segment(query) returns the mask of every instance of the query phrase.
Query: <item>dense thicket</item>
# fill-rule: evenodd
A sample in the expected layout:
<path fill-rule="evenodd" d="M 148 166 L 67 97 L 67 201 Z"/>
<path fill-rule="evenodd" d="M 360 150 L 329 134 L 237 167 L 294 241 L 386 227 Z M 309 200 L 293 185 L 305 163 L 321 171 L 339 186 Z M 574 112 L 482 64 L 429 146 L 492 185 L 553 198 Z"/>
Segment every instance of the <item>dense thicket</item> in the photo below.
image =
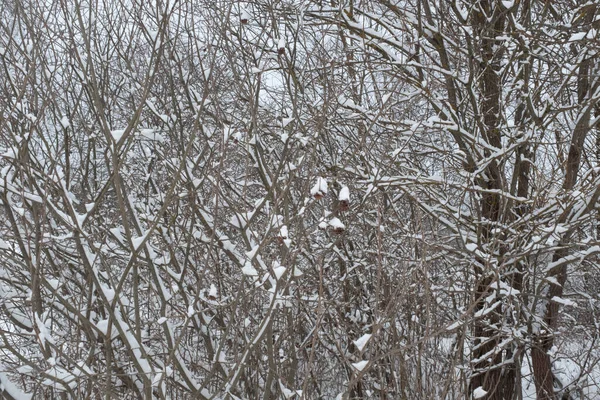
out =
<path fill-rule="evenodd" d="M 147 399 L 461 399 L 590 399 L 598 396 L 599 373 L 598 200 L 600 193 L 600 64 L 600 8 L 595 2 L 522 0 L 292 1 L 75 1 L 0 0 L 0 398 Z"/>

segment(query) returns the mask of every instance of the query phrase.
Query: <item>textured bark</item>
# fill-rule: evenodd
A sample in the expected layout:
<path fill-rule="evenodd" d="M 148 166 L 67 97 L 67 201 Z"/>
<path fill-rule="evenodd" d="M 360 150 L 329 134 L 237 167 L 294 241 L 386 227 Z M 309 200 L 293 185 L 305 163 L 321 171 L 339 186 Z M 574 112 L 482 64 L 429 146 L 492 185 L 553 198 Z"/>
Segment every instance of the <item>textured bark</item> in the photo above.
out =
<path fill-rule="evenodd" d="M 554 389 L 556 379 L 552 371 L 552 361 L 548 353 L 554 343 L 553 333 L 557 327 L 560 304 L 552 300 L 553 297 L 561 297 L 563 293 L 565 284 L 568 276 L 567 263 L 548 273 L 556 279 L 556 284 L 550 282 L 546 298 L 546 307 L 544 317 L 545 326 L 542 332 L 535 337 L 532 352 L 532 362 L 538 399 L 547 400 L 553 400 L 557 398 Z M 583 110 L 573 131 L 566 165 L 565 178 L 563 185 L 564 192 L 568 192 L 575 187 L 580 167 L 584 143 L 587 136 L 590 131 L 590 121 L 592 112 L 595 107 L 589 104 L 582 104 Z M 590 83 L 590 73 L 593 67 L 592 59 L 588 58 L 581 63 L 578 74 L 578 101 L 582 103 L 586 102 L 598 85 Z M 567 249 L 561 249 L 555 253 L 552 260 L 556 262 L 568 255 Z M 561 240 L 561 245 L 568 245 L 571 237 L 571 232 L 567 232 Z M 591 22 L 595 14 L 596 5 L 585 18 L 587 23 Z M 569 213 L 565 212 L 557 221 L 564 224 Z"/>
<path fill-rule="evenodd" d="M 479 86 L 481 101 L 481 114 L 480 131 L 486 142 L 496 148 L 501 148 L 502 135 L 499 128 L 501 107 L 500 102 L 501 85 L 498 73 L 501 55 L 495 48 L 497 43 L 493 38 L 505 30 L 505 14 L 491 1 L 480 1 L 475 8 L 472 22 L 474 30 L 481 38 L 481 66 Z M 487 393 L 485 400 L 512 398 L 515 375 L 503 372 L 504 351 L 498 348 L 503 337 L 498 330 L 502 316 L 492 311 L 474 323 L 475 348 L 472 355 L 474 372 L 471 382 L 470 392 L 481 386 Z M 503 186 L 503 177 L 498 162 L 491 161 L 485 172 L 485 178 L 479 184 L 489 190 L 483 193 L 481 208 L 484 222 L 480 236 L 482 242 L 487 243 L 493 240 L 492 230 L 494 225 L 502 220 L 502 202 L 499 193 Z M 480 277 L 476 292 L 476 312 L 485 308 L 485 300 L 490 294 L 490 286 L 496 278 L 496 274 L 485 265 L 483 260 L 479 260 L 479 266 L 476 272 Z M 486 151 L 486 156 L 491 155 Z"/>

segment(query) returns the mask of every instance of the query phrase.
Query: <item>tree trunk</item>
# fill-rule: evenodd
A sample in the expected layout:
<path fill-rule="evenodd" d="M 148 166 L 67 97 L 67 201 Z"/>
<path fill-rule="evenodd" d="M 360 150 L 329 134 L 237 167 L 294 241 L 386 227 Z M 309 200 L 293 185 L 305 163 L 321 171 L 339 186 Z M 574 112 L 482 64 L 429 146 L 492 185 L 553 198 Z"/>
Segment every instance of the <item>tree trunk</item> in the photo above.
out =
<path fill-rule="evenodd" d="M 534 339 L 532 351 L 532 362 L 538 399 L 547 400 L 553 400 L 557 398 L 554 392 L 555 380 L 552 370 L 552 361 L 547 352 L 554 346 L 554 332 L 557 328 L 559 305 L 553 298 L 562 296 L 568 273 L 566 263 L 557 268 L 548 271 L 548 275 L 555 278 L 556 283 L 550 283 L 546 297 L 546 305 L 544 317 L 544 325 Z M 582 105 L 582 109 L 573 132 L 569 149 L 563 187 L 564 192 L 568 193 L 575 187 L 580 167 L 585 139 L 590 130 L 591 113 L 595 106 L 586 103 L 599 85 L 590 83 L 590 73 L 593 67 L 592 59 L 588 58 L 580 64 L 578 75 L 578 101 Z M 563 237 L 561 241 L 562 248 L 555 252 L 552 261 L 557 262 L 569 254 L 565 247 L 569 243 L 572 231 L 568 231 Z M 585 17 L 584 23 L 590 24 L 595 14 L 596 5 Z M 559 224 L 567 221 L 569 213 L 565 211 L 558 220 Z"/>

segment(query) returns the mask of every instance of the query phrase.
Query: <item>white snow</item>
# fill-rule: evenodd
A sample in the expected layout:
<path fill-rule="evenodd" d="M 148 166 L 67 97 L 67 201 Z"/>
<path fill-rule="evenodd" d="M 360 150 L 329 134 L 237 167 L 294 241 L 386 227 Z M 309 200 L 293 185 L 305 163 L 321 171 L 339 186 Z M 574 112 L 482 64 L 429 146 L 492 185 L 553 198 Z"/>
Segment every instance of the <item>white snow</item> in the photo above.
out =
<path fill-rule="evenodd" d="M 3 157 L 8 158 L 16 158 L 17 152 L 17 150 L 11 148 L 7 150 L 6 151 L 6 152 L 0 155 Z"/>
<path fill-rule="evenodd" d="M 282 266 L 278 266 L 273 269 L 273 271 L 277 280 L 278 280 L 282 277 L 286 270 L 286 268 Z"/>
<path fill-rule="evenodd" d="M 120 229 L 121 228 L 115 227 L 108 230 L 115 236 L 115 238 L 118 240 L 122 243 L 126 242 L 125 241 L 125 240 Z"/>
<path fill-rule="evenodd" d="M 583 39 L 586 37 L 587 33 L 588 32 L 579 32 L 574 34 L 570 37 L 569 42 L 582 40 Z"/>
<path fill-rule="evenodd" d="M 105 335 L 107 335 L 108 329 L 108 325 L 109 321 L 106 319 L 102 320 L 101 320 L 96 323 L 96 327 Z"/>
<path fill-rule="evenodd" d="M 328 185 L 326 179 L 325 179 L 321 177 L 317 177 L 317 181 L 309 193 L 313 196 L 323 196 L 327 194 L 328 190 Z"/>
<path fill-rule="evenodd" d="M 589 30 L 586 36 L 586 38 L 591 40 L 595 39 L 595 38 L 597 34 L 597 30 L 593 28 Z"/>
<path fill-rule="evenodd" d="M 135 250 L 137 251 L 144 240 L 145 238 L 145 234 L 144 236 L 136 237 L 132 238 L 132 243 Z"/>
<path fill-rule="evenodd" d="M 245 253 L 249 260 L 255 259 L 254 258 L 259 249 L 259 245 L 255 246 L 249 251 Z"/>
<path fill-rule="evenodd" d="M 469 243 L 465 245 L 465 247 L 468 251 L 473 252 L 477 249 L 477 245 L 474 243 Z"/>
<path fill-rule="evenodd" d="M 38 328 L 39 334 L 38 332 L 38 337 L 42 346 L 45 346 L 46 341 L 52 344 L 54 344 L 55 343 L 51 335 L 50 331 L 44 322 L 38 315 L 37 313 L 34 313 L 34 320 Z"/>
<path fill-rule="evenodd" d="M 289 399 L 295 396 L 296 394 L 296 392 L 291 390 L 284 386 L 282 382 L 280 380 L 279 382 L 282 393 L 286 399 Z"/>
<path fill-rule="evenodd" d="M 5 393 L 11 397 L 16 400 L 28 400 L 32 399 L 32 395 L 24 392 L 11 382 L 6 374 L 0 371 L 0 385 Z M 1 370 L 5 370 L 5 367 L 0 366 Z"/>
<path fill-rule="evenodd" d="M 366 367 L 369 362 L 368 360 L 364 360 L 356 363 L 353 363 L 352 365 L 355 369 L 359 371 L 363 371 L 365 367 Z"/>
<path fill-rule="evenodd" d="M 288 229 L 286 225 L 283 225 L 280 230 L 280 232 L 279 236 L 284 239 L 287 239 L 288 237 Z"/>
<path fill-rule="evenodd" d="M 217 298 L 218 292 L 216 286 L 213 284 L 211 284 L 208 295 L 213 298 Z"/>
<path fill-rule="evenodd" d="M 119 130 L 115 130 L 111 131 L 111 135 L 113 139 L 115 142 L 119 142 L 125 132 L 125 130 L 123 129 L 117 129 Z"/>
<path fill-rule="evenodd" d="M 463 322 L 461 321 L 457 321 L 455 322 L 446 328 L 447 331 L 451 331 L 454 330 L 463 324 Z"/>
<path fill-rule="evenodd" d="M 564 299 L 560 297 L 555 296 L 551 298 L 551 301 L 561 304 L 565 306 L 570 306 L 577 307 L 577 303 L 573 301 L 566 299 Z"/>
<path fill-rule="evenodd" d="M 163 136 L 154 129 L 141 129 L 139 133 L 140 138 L 143 139 L 150 141 L 163 142 L 166 140 Z"/>
<path fill-rule="evenodd" d="M 96 327 L 106 336 L 108 335 L 109 320 L 107 319 L 103 319 L 105 320 L 101 320 L 96 323 Z M 118 330 L 113 325 L 111 329 L 111 339 L 113 339 L 119 336 Z"/>
<path fill-rule="evenodd" d="M 339 198 L 338 196 L 339 201 L 349 201 L 350 196 L 349 195 L 349 189 L 347 186 L 343 186 L 339 193 Z"/>
<path fill-rule="evenodd" d="M 473 391 L 473 399 L 477 399 L 482 398 L 487 394 L 487 391 L 486 391 L 480 386 Z"/>
<path fill-rule="evenodd" d="M 345 225 L 338 219 L 340 218 L 334 217 L 336 218 L 332 218 L 329 222 L 329 225 L 335 229 L 345 229 Z"/>
<path fill-rule="evenodd" d="M 463 21 L 467 21 L 468 19 L 468 13 L 460 4 L 458 0 L 455 0 L 455 4 L 456 8 L 460 14 Z"/>
<path fill-rule="evenodd" d="M 67 116 L 63 116 L 60 122 L 63 128 L 66 129 L 70 126 L 70 122 Z"/>
<path fill-rule="evenodd" d="M 103 293 L 105 296 L 108 302 L 110 302 L 114 299 L 115 295 L 115 291 L 107 286 L 103 284 L 101 284 L 101 286 Z"/>
<path fill-rule="evenodd" d="M 243 10 L 240 14 L 240 20 L 247 21 L 249 21 L 251 16 L 250 15 L 247 11 Z"/>
<path fill-rule="evenodd" d="M 373 334 L 365 334 L 353 342 L 358 349 L 359 351 L 363 351 L 364 348 L 369 340 L 371 339 L 372 335 Z"/>
<path fill-rule="evenodd" d="M 257 276 L 258 274 L 257 270 L 254 268 L 250 262 L 246 262 L 243 267 L 242 269 L 242 273 L 245 275 L 250 276 Z"/>
<path fill-rule="evenodd" d="M 52 290 L 57 290 L 59 286 L 59 280 L 57 279 L 47 279 L 48 284 L 54 289 Z"/>

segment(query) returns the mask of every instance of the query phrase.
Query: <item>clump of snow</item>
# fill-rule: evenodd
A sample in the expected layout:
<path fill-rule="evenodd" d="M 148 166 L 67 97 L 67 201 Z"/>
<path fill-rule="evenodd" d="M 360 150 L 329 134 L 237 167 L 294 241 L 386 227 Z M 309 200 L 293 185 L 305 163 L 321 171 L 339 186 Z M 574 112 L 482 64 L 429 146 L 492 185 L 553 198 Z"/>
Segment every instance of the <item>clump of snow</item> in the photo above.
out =
<path fill-rule="evenodd" d="M 47 279 L 48 284 L 54 289 L 52 290 L 57 290 L 59 286 L 59 280 L 55 279 Z"/>
<path fill-rule="evenodd" d="M 115 130 L 111 131 L 111 135 L 113 139 L 115 142 L 119 142 L 125 132 L 125 130 L 123 129 L 117 129 L 119 130 Z"/>
<path fill-rule="evenodd" d="M 109 321 L 108 319 L 103 319 L 105 320 L 101 320 L 96 323 L 96 326 L 101 333 L 106 336 L 108 335 Z M 115 339 L 118 335 L 118 330 L 113 326 L 112 325 L 111 334 L 111 339 Z"/>
<path fill-rule="evenodd" d="M 258 274 L 257 270 L 254 268 L 250 262 L 246 262 L 242 269 L 242 273 L 245 275 L 250 276 L 257 276 Z"/>
<path fill-rule="evenodd" d="M 70 126 L 70 122 L 67 116 L 63 116 L 60 122 L 63 128 L 66 129 Z"/>
<path fill-rule="evenodd" d="M 108 320 L 100 320 L 96 325 L 97 328 L 105 335 L 107 334 L 108 330 Z"/>
<path fill-rule="evenodd" d="M 463 322 L 461 321 L 457 321 L 455 322 L 446 328 L 447 331 L 451 331 L 457 328 L 463 324 Z"/>
<path fill-rule="evenodd" d="M 465 245 L 465 247 L 468 251 L 473 252 L 477 249 L 477 245 L 474 243 L 469 243 Z"/>
<path fill-rule="evenodd" d="M 567 306 L 577 307 L 577 303 L 571 300 L 562 298 L 561 297 L 553 296 L 551 299 L 551 301 Z"/>
<path fill-rule="evenodd" d="M 248 259 L 252 260 L 256 255 L 259 249 L 259 247 L 258 245 L 251 248 L 253 249 L 245 253 L 248 258 Z"/>
<path fill-rule="evenodd" d="M 279 236 L 284 240 L 288 238 L 288 229 L 286 225 L 283 225 L 280 230 Z"/>
<path fill-rule="evenodd" d="M 164 142 L 166 139 L 159 133 L 154 129 L 141 129 L 139 133 L 139 137 L 142 139 L 150 141 Z"/>
<path fill-rule="evenodd" d="M 577 32 L 570 37 L 568 41 L 571 42 L 575 41 L 579 41 L 585 38 L 587 34 L 587 32 Z"/>
<path fill-rule="evenodd" d="M 282 266 L 281 265 L 278 261 L 274 261 L 272 266 L 273 270 L 273 274 L 275 275 L 275 279 L 279 280 L 284 274 L 286 270 L 286 268 Z"/>
<path fill-rule="evenodd" d="M 349 99 L 342 95 L 341 94 L 338 98 L 338 101 L 340 105 L 352 108 L 356 107 L 356 105 L 352 99 Z"/>
<path fill-rule="evenodd" d="M 288 229 L 286 225 L 283 225 L 280 229 L 278 240 L 289 248 L 291 244 L 291 240 L 289 238 L 289 234 Z"/>
<path fill-rule="evenodd" d="M 285 51 L 286 46 L 286 42 L 284 38 L 283 37 L 278 40 L 277 49 L 279 53 L 279 54 L 283 54 Z"/>
<path fill-rule="evenodd" d="M 348 211 L 349 209 L 350 201 L 350 197 L 349 190 L 347 186 L 343 186 L 340 191 L 338 196 L 339 204 L 338 206 L 340 211 Z"/>
<path fill-rule="evenodd" d="M 339 198 L 338 196 L 339 201 L 349 201 L 350 198 L 349 193 L 349 189 L 347 186 L 343 186 L 339 193 Z"/>
<path fill-rule="evenodd" d="M 115 291 L 107 286 L 103 284 L 101 284 L 101 288 L 108 302 L 110 302 L 114 299 L 115 295 Z"/>
<path fill-rule="evenodd" d="M 242 10 L 240 14 L 240 22 L 243 24 L 247 24 L 251 17 L 249 13 L 245 10 Z"/>
<path fill-rule="evenodd" d="M 286 268 L 282 266 L 278 266 L 273 269 L 273 273 L 274 272 L 276 279 L 280 280 L 279 279 L 282 277 L 286 270 Z"/>
<path fill-rule="evenodd" d="M 208 294 L 208 297 L 216 299 L 217 297 L 218 292 L 216 286 L 213 284 L 211 284 Z"/>
<path fill-rule="evenodd" d="M 142 236 L 138 237 L 133 237 L 132 240 L 131 238 L 134 249 L 137 251 L 143 242 L 145 238 L 145 235 Z"/>
<path fill-rule="evenodd" d="M 43 347 L 44 346 L 46 342 L 53 344 L 55 343 L 52 337 L 49 329 L 46 325 L 44 321 L 39 317 L 37 313 L 34 313 L 34 321 L 35 321 L 38 328 L 39 333 L 38 334 L 38 338 Z"/>
<path fill-rule="evenodd" d="M 482 398 L 487 395 L 487 391 L 486 391 L 480 386 L 473 391 L 473 399 L 478 399 Z"/>
<path fill-rule="evenodd" d="M 6 374 L 0 371 L 0 385 L 2 389 L 8 396 L 10 398 L 21 400 L 28 400 L 32 399 L 33 395 L 22 391 L 14 384 L 11 382 Z"/>
<path fill-rule="evenodd" d="M 328 191 L 328 185 L 326 179 L 325 179 L 321 177 L 317 177 L 317 181 L 315 185 L 311 188 L 310 194 L 316 199 L 320 199 L 324 197 L 327 193 Z"/>
<path fill-rule="evenodd" d="M 338 230 L 342 231 L 346 228 L 344 224 L 341 222 L 339 218 L 335 217 L 329 221 L 329 225 L 335 230 L 338 231 Z"/>
<path fill-rule="evenodd" d="M 352 365 L 355 369 L 359 371 L 363 371 L 366 366 L 367 366 L 368 362 L 368 360 L 365 360 L 354 363 Z"/>
<path fill-rule="evenodd" d="M 373 334 L 365 334 L 353 342 L 356 347 L 357 347 L 359 351 L 362 351 L 365 346 L 366 346 L 367 342 L 371 339 L 372 335 Z"/>
<path fill-rule="evenodd" d="M 6 152 L 0 155 L 3 157 L 8 158 L 16 158 L 17 151 L 16 150 L 11 148 L 11 149 L 6 150 Z"/>

